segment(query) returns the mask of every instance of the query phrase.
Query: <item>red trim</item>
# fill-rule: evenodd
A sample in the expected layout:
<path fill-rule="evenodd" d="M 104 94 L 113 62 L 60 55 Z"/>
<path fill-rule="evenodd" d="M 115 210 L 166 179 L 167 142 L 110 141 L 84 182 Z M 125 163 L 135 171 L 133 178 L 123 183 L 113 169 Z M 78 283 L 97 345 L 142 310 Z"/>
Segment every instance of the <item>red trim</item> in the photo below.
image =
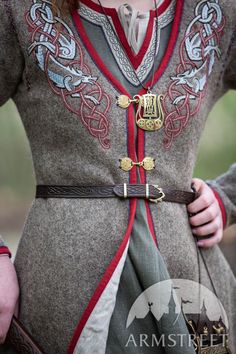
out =
<path fill-rule="evenodd" d="M 174 21 L 172 28 L 172 34 L 170 37 L 168 44 L 167 49 L 155 74 L 154 79 L 154 86 L 158 80 L 161 76 L 166 68 L 168 64 L 174 49 L 178 34 L 180 22 L 183 10 L 184 0 L 178 0 L 176 6 L 175 16 Z M 145 133 L 142 129 L 138 129 L 138 160 L 141 161 L 143 160 L 145 152 Z M 157 237 L 156 235 L 151 212 L 150 207 L 148 202 L 146 202 L 146 207 L 147 217 L 151 233 L 156 244 L 158 245 L 157 241 Z M 146 183 L 146 177 L 144 169 L 140 168 L 140 173 L 141 183 Z M 139 94 L 140 96 L 146 92 L 143 88 Z M 151 82 L 151 78 L 146 85 L 146 86 L 150 86 Z"/>
<path fill-rule="evenodd" d="M 86 323 L 98 301 L 110 279 L 120 260 L 126 247 L 129 240 L 132 229 L 133 224 L 136 211 L 137 200 L 132 200 L 130 204 L 131 205 L 130 218 L 128 228 L 121 244 L 116 254 L 112 260 L 101 280 L 92 297 L 88 305 L 83 314 L 75 331 L 67 351 L 67 354 L 72 354 L 78 341 L 80 335 Z"/>
<path fill-rule="evenodd" d="M 74 333 L 68 348 L 67 354 L 72 354 L 81 333 L 91 313 L 105 288 L 111 277 L 123 253 L 131 233 L 135 215 L 137 201 L 133 199 L 130 203 L 130 213 L 128 227 L 126 233 L 120 246 L 116 254 L 112 260 L 100 282 L 97 287 L 91 299 L 82 316 Z M 119 91 L 131 97 L 127 91 L 123 87 L 120 83 L 109 71 L 95 50 L 88 38 L 79 16 L 76 11 L 72 15 L 78 29 L 81 38 L 84 42 L 84 44 L 87 48 L 88 52 L 95 58 L 95 62 L 101 70 L 106 75 L 116 88 Z M 135 160 L 135 128 L 134 109 L 131 105 L 127 111 L 128 121 L 128 125 L 127 129 L 128 133 L 128 154 L 132 160 Z M 136 175 L 136 166 L 130 172 L 130 183 L 136 183 L 137 176 Z"/>
<path fill-rule="evenodd" d="M 130 97 L 131 98 L 129 94 L 116 78 L 115 78 L 105 65 L 103 61 L 100 57 L 95 49 L 92 44 L 87 35 L 84 27 L 79 15 L 75 10 L 72 15 L 74 21 L 81 39 L 83 41 L 84 45 L 87 49 L 88 53 L 89 53 L 96 64 L 108 79 L 110 81 L 111 81 L 118 91 L 123 93 Z"/>
<path fill-rule="evenodd" d="M 93 60 L 108 79 L 119 91 L 126 95 L 130 96 L 125 89 L 120 83 L 112 74 L 107 68 L 93 46 L 87 34 L 79 15 L 77 11 L 73 11 L 72 15 L 75 23 L 79 34 L 85 46 L 92 57 Z M 184 0 L 177 0 L 176 7 L 175 16 L 172 28 L 172 32 L 170 37 L 166 51 L 162 59 L 160 64 L 155 73 L 153 83 L 155 84 L 161 76 L 166 68 L 173 52 L 178 35 L 180 22 L 183 8 Z M 94 7 L 100 7 L 96 4 L 95 4 L 90 0 L 83 0 L 84 4 L 92 3 Z M 152 80 L 150 79 L 144 86 L 150 86 Z M 140 95 L 146 92 L 143 88 L 139 93 Z M 108 11 L 112 11 L 112 9 L 108 9 Z"/>
<path fill-rule="evenodd" d="M 132 200 L 130 203 L 130 213 L 127 231 L 116 254 L 109 265 L 104 274 L 86 308 L 80 320 L 67 350 L 67 354 L 72 354 L 78 341 L 80 335 L 86 323 L 117 266 L 128 242 L 131 233 L 136 211 L 137 200 Z M 95 63 L 119 92 L 130 96 L 129 94 L 116 78 L 112 74 L 105 65 L 90 41 L 86 33 L 85 29 L 78 13 L 75 10 L 72 15 L 80 37 Z M 164 71 L 170 59 L 177 39 L 178 29 L 181 17 L 184 0 L 178 0 L 176 7 L 176 16 L 173 25 L 172 36 L 170 37 L 166 52 L 155 74 L 154 81 L 157 81 Z M 131 105 L 127 111 L 128 125 L 127 129 L 128 135 L 128 156 L 130 156 L 132 160 L 135 160 L 136 155 L 135 142 L 135 116 L 134 107 Z M 139 157 L 144 157 L 144 132 L 138 128 L 138 153 Z M 156 243 L 156 238 L 150 210 L 146 202 L 147 214 L 148 220 L 151 232 Z M 137 179 L 136 170 L 135 166 L 130 172 L 130 183 L 135 183 Z M 144 182 L 146 178 L 144 170 L 140 169 L 141 178 Z M 84 3 L 92 3 L 94 7 L 99 6 L 88 0 L 83 0 Z M 140 95 L 146 91 L 142 89 Z M 167 0 L 163 5 L 168 3 Z M 112 9 L 108 9 L 108 11 L 112 11 Z M 146 85 L 150 85 L 150 81 Z"/>
<path fill-rule="evenodd" d="M 173 24 L 171 33 L 167 47 L 167 48 L 163 57 L 155 73 L 153 82 L 154 86 L 156 84 L 158 80 L 164 72 L 168 64 L 173 53 L 174 48 L 176 43 L 179 31 L 179 27 L 182 15 L 184 0 L 178 0 L 176 3 L 175 16 Z M 152 82 L 151 78 L 145 85 L 146 86 L 150 86 Z M 139 93 L 139 95 L 141 95 L 145 93 L 145 89 L 142 89 Z"/>
<path fill-rule="evenodd" d="M 148 25 L 148 29 L 146 33 L 145 38 L 139 51 L 136 55 L 130 47 L 122 25 L 121 23 L 116 9 L 114 8 L 103 7 L 107 15 L 111 17 L 113 23 L 117 34 L 134 68 L 137 69 L 140 65 L 149 47 L 152 38 L 153 26 L 154 19 L 156 16 L 156 10 L 149 10 L 150 16 Z M 103 12 L 100 6 L 91 0 L 81 0 L 86 6 L 97 12 L 102 13 Z M 165 0 L 163 4 L 158 8 L 158 15 L 160 16 L 168 7 L 171 3 L 172 0 Z"/>
<path fill-rule="evenodd" d="M 0 249 L 0 254 L 7 254 L 11 259 L 12 255 L 8 247 L 4 246 L 1 246 Z"/>
<path fill-rule="evenodd" d="M 135 70 L 136 69 L 140 66 L 140 65 L 150 45 L 150 42 L 152 38 L 153 29 L 154 17 L 155 17 L 153 13 L 151 11 L 148 26 L 144 40 L 140 49 L 138 53 L 136 54 L 133 52 L 128 42 L 122 25 L 117 15 L 118 20 L 113 19 L 114 27 L 115 25 L 116 32 L 125 50 L 126 54 L 129 58 Z"/>
<path fill-rule="evenodd" d="M 130 200 L 130 212 L 128 226 L 125 235 L 117 252 L 111 261 L 102 278 L 98 285 L 83 314 L 79 321 L 67 350 L 67 354 L 72 354 L 79 339 L 81 333 L 86 324 L 86 323 L 98 301 L 103 292 L 111 278 L 122 256 L 130 237 L 134 221 L 136 210 L 137 200 Z M 128 142 L 129 156 L 133 159 L 135 159 L 135 124 L 133 107 L 131 105 L 128 110 L 128 126 L 127 130 L 129 135 L 128 136 Z M 130 173 L 130 183 L 136 183 L 137 178 L 136 175 L 136 168 L 133 168 Z"/>
<path fill-rule="evenodd" d="M 168 64 L 174 49 L 178 34 L 180 22 L 183 10 L 184 0 L 178 0 L 176 6 L 175 16 L 174 21 L 172 28 L 172 34 L 170 37 L 168 44 L 167 49 L 157 70 L 154 77 L 154 84 L 156 83 L 163 73 L 166 68 Z M 138 160 L 141 161 L 143 160 L 145 152 L 145 132 L 139 128 L 138 133 Z M 151 212 L 149 202 L 146 202 L 146 212 L 150 230 L 153 238 L 157 246 L 158 246 L 157 238 L 154 226 Z M 141 183 L 146 183 L 146 177 L 144 169 L 140 168 Z M 141 95 L 145 93 L 145 91 L 143 88 L 139 94 Z M 145 85 L 150 87 L 151 80 Z"/>
<path fill-rule="evenodd" d="M 100 13 L 104 13 L 103 12 L 101 8 L 100 5 L 91 0 L 80 0 L 80 1 L 93 10 Z M 164 0 L 164 1 L 158 9 L 158 15 L 160 16 L 168 7 L 171 3 L 172 0 Z M 114 16 L 115 12 L 117 15 L 117 11 L 115 8 L 107 7 L 103 6 L 104 11 L 105 9 L 106 14 L 110 16 Z M 149 11 L 151 12 L 149 13 L 156 13 L 156 10 L 154 9 Z"/>
<path fill-rule="evenodd" d="M 223 224 L 223 228 L 225 229 L 227 222 L 227 215 L 226 211 L 225 206 L 219 193 L 211 186 L 210 186 L 219 204 L 221 211 Z"/>

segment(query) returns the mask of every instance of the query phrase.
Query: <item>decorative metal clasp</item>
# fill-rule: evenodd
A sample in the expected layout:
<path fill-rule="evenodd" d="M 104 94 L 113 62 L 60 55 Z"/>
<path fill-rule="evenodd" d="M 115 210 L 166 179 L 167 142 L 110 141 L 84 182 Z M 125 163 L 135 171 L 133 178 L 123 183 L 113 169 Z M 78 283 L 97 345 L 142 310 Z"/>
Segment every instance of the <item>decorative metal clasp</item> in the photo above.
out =
<path fill-rule="evenodd" d="M 136 123 L 138 127 L 144 130 L 149 131 L 155 131 L 161 129 L 164 123 L 164 114 L 162 106 L 162 101 L 165 97 L 162 95 L 158 95 L 151 93 L 146 93 L 148 94 L 134 96 L 134 99 L 137 101 L 138 105 L 136 116 Z"/>
<path fill-rule="evenodd" d="M 162 195 L 159 197 L 154 199 L 150 198 L 149 197 L 149 201 L 150 201 L 157 204 L 158 202 L 162 202 L 165 197 L 165 193 L 164 193 L 162 188 L 157 185 L 151 185 Z"/>
<path fill-rule="evenodd" d="M 126 157 L 119 160 L 121 169 L 126 172 L 130 171 L 134 166 L 143 167 L 146 171 L 150 171 L 154 169 L 155 167 L 155 159 L 154 159 L 150 157 L 145 157 L 142 162 L 137 162 L 131 161 L 133 160 L 128 157 Z"/>
<path fill-rule="evenodd" d="M 121 95 L 116 97 L 117 99 L 116 104 L 121 108 L 125 109 L 129 107 L 131 103 L 137 103 L 137 99 L 131 99 L 127 96 L 125 95 Z"/>
<path fill-rule="evenodd" d="M 162 102 L 165 96 L 161 94 L 158 95 L 153 93 L 148 89 L 147 93 L 142 95 L 135 95 L 132 99 L 125 95 L 121 95 L 117 97 L 116 103 L 120 108 L 127 109 L 131 103 L 137 104 L 136 121 L 137 126 L 142 129 L 148 131 L 154 131 L 158 130 L 162 128 L 164 123 L 164 113 L 162 105 Z"/>

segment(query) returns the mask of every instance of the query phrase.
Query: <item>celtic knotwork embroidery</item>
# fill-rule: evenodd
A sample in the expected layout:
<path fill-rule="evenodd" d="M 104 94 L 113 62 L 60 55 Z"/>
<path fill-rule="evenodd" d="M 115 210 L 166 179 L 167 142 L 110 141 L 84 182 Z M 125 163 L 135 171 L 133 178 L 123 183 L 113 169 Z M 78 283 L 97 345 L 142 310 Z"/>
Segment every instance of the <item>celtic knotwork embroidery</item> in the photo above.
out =
<path fill-rule="evenodd" d="M 66 22 L 62 20 L 59 9 L 55 8 L 52 12 L 52 3 L 47 0 L 34 0 L 30 10 L 26 12 L 25 17 L 31 33 L 31 43 L 28 49 L 29 54 L 34 53 L 39 67 L 46 75 L 50 86 L 53 91 L 62 98 L 66 108 L 78 116 L 91 135 L 98 139 L 103 148 L 107 149 L 110 148 L 110 142 L 108 138 L 109 128 L 109 123 L 107 119 L 107 113 L 110 107 L 111 103 L 110 97 L 104 92 L 101 86 L 98 82 L 98 77 L 92 75 L 90 69 L 84 60 L 84 54 L 80 42 L 74 35 L 71 29 Z"/>
<path fill-rule="evenodd" d="M 195 16 L 187 28 L 184 38 L 181 43 L 180 48 L 180 62 L 177 68 L 175 76 L 171 77 L 172 81 L 164 98 L 164 108 L 166 115 L 164 127 L 165 131 L 164 145 L 167 149 L 171 147 L 174 138 L 180 135 L 183 130 L 188 124 L 190 117 L 194 116 L 200 109 L 201 102 L 205 95 L 209 76 L 211 75 L 216 59 L 221 56 L 220 46 L 220 42 L 225 24 L 225 19 L 219 4 L 219 0 L 214 0 L 210 1 L 202 0 L 196 5 L 195 12 Z M 167 105 L 174 108 L 170 111 L 167 107 Z"/>

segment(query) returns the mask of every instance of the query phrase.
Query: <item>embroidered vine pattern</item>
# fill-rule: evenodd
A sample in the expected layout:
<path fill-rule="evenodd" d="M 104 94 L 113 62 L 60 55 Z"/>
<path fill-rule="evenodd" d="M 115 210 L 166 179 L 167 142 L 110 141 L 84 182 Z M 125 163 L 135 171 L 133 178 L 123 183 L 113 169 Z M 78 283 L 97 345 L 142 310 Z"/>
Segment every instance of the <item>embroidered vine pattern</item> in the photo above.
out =
<path fill-rule="evenodd" d="M 177 68 L 175 76 L 171 77 L 172 80 L 164 99 L 164 108 L 166 115 L 164 127 L 165 133 L 164 144 L 167 149 L 171 147 L 173 140 L 178 137 L 187 125 L 190 118 L 196 114 L 200 109 L 201 103 L 206 93 L 208 79 L 212 72 L 216 59 L 219 59 L 221 55 L 220 42 L 225 24 L 225 19 L 222 13 L 218 0 L 210 1 L 202 0 L 196 5 L 194 18 L 188 26 L 180 46 L 180 62 Z M 174 108 L 170 111 L 167 107 L 168 105 Z"/>
<path fill-rule="evenodd" d="M 108 137 L 109 131 L 109 123 L 107 117 L 107 113 L 110 107 L 111 103 L 110 97 L 104 92 L 98 81 L 98 77 L 92 75 L 90 68 L 85 62 L 82 48 L 80 42 L 75 37 L 70 27 L 61 18 L 59 9 L 55 8 L 55 16 L 52 11 L 52 3 L 47 0 L 33 0 L 33 4 L 28 12 L 24 14 L 31 33 L 31 44 L 28 49 L 29 54 L 34 53 L 39 68 L 45 73 L 50 86 L 54 93 L 61 96 L 66 108 L 78 116 L 91 135 L 98 139 L 104 149 L 110 148 L 110 142 Z"/>

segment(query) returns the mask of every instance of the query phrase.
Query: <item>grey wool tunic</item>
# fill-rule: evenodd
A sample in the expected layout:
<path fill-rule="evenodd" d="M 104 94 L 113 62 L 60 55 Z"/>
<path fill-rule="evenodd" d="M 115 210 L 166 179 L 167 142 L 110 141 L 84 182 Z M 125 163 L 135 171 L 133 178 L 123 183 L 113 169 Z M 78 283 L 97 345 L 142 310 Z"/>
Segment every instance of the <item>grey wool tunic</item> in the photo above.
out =
<path fill-rule="evenodd" d="M 109 23 L 98 5 L 89 0 L 83 0 L 79 10 L 64 16 L 46 0 L 8 0 L 0 0 L 0 106 L 12 97 L 18 109 L 30 143 L 37 184 L 54 185 L 102 185 L 146 183 L 168 188 L 190 191 L 198 145 L 208 114 L 214 104 L 228 89 L 236 87 L 235 38 L 234 17 L 235 1 L 222 1 L 164 0 L 158 10 L 158 22 L 154 11 L 150 11 L 147 32 L 142 46 L 137 54 L 132 53 L 116 11 L 106 8 Z M 200 315 L 207 327 L 209 318 L 217 328 L 219 315 L 228 329 L 231 350 L 235 354 L 236 342 L 235 332 L 236 320 L 236 283 L 234 275 L 218 246 L 203 251 L 200 258 L 190 227 L 186 205 L 166 202 L 156 204 L 143 200 L 39 198 L 34 200 L 27 218 L 15 259 L 15 264 L 21 291 L 19 319 L 47 354 L 170 353 L 194 353 L 194 343 L 163 343 L 163 335 L 170 339 L 181 337 L 186 338 L 189 333 L 185 320 L 184 308 L 195 301 L 195 284 L 201 283 L 206 295 L 199 303 Z M 163 108 L 165 118 L 163 128 L 155 132 L 146 132 L 135 125 L 136 106 L 132 104 L 125 110 L 116 105 L 116 97 L 122 94 L 130 96 L 144 93 L 139 81 L 149 86 L 154 64 L 154 93 L 164 95 Z M 214 181 L 207 181 L 218 193 L 224 203 L 228 226 L 236 222 L 236 167 L 234 164 L 228 172 Z M 137 163 L 148 156 L 155 159 L 156 168 L 150 171 L 136 165 L 128 172 L 119 168 L 121 158 L 128 157 Z M 216 296 L 224 308 L 223 315 L 216 313 L 216 306 L 211 306 Z M 155 49 L 158 54 L 153 64 Z"/>

